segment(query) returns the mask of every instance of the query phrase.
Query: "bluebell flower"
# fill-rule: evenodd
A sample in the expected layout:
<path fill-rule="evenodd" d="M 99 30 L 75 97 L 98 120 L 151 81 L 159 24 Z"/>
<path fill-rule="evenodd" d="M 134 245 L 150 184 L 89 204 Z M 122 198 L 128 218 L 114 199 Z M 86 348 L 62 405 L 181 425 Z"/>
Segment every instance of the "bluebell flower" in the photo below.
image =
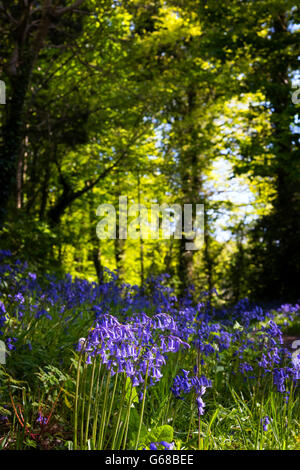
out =
<path fill-rule="evenodd" d="M 265 417 L 261 419 L 261 423 L 263 426 L 263 431 L 265 431 L 265 433 L 268 429 L 269 424 L 271 423 L 271 419 L 267 416 L 265 416 Z"/>

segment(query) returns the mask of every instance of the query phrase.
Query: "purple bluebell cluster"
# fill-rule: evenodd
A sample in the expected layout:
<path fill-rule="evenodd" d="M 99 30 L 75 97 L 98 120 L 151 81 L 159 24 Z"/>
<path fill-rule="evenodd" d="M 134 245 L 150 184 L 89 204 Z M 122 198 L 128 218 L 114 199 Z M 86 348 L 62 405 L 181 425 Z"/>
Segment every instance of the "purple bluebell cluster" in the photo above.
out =
<path fill-rule="evenodd" d="M 205 393 L 207 388 L 212 386 L 211 380 L 207 379 L 204 375 L 200 376 L 195 375 L 190 377 L 190 371 L 182 369 L 182 373 L 175 376 L 171 390 L 176 398 L 182 399 L 184 395 L 194 391 L 196 398 L 196 402 L 199 416 L 204 414 L 205 403 L 203 402 L 202 397 Z"/>
<path fill-rule="evenodd" d="M 241 374 L 245 380 L 270 378 L 278 391 L 287 397 L 290 384 L 297 385 L 300 375 L 299 358 L 293 358 L 284 345 L 281 325 L 285 326 L 299 317 L 300 305 L 283 304 L 276 309 L 265 309 L 251 304 L 246 298 L 231 308 L 216 309 L 209 303 L 210 295 L 202 294 L 197 298 L 193 289 L 189 289 L 184 297 L 178 298 L 167 285 L 168 277 L 164 274 L 157 278 L 151 277 L 140 287 L 120 282 L 117 273 L 105 270 L 104 280 L 100 285 L 66 275 L 63 280 L 47 274 L 41 278 L 29 270 L 28 265 L 20 261 L 11 262 L 11 252 L 0 250 L 0 331 L 9 349 L 17 348 L 29 322 L 38 325 L 42 321 L 48 327 L 60 318 L 63 326 L 64 339 L 68 336 L 72 325 L 78 320 L 78 326 L 84 317 L 90 326 L 74 339 L 74 348 L 80 336 L 87 338 L 83 346 L 87 354 L 87 361 L 91 363 L 95 356 L 100 356 L 102 361 L 112 374 L 123 372 L 131 379 L 134 387 L 143 383 L 147 373 L 149 378 L 148 384 L 153 385 L 162 378 L 164 367 L 172 354 L 182 350 L 182 359 L 196 357 L 212 381 L 218 364 L 236 374 Z M 193 390 L 196 395 L 199 415 L 203 413 L 203 389 L 211 385 L 208 379 L 202 377 L 197 371 L 192 373 L 184 369 L 175 378 L 171 389 L 178 399 Z M 28 336 L 26 340 L 27 350 L 35 351 L 35 343 Z M 178 366 L 185 366 L 187 360 Z"/>
<path fill-rule="evenodd" d="M 133 386 L 137 386 L 144 382 L 146 374 L 149 376 L 149 382 L 151 386 L 162 378 L 162 367 L 166 364 L 167 354 L 178 352 L 181 347 L 186 348 L 191 346 L 173 334 L 176 330 L 176 326 L 173 318 L 166 314 L 156 314 L 152 318 L 143 313 L 128 322 L 121 324 L 115 316 L 104 314 L 98 318 L 85 341 L 80 341 L 78 348 L 86 353 L 87 357 L 86 361 L 89 365 L 95 357 L 100 356 L 102 362 L 112 374 L 124 372 L 132 381 Z"/>
<path fill-rule="evenodd" d="M 1 300 L 0 302 L 0 334 L 4 334 L 1 331 L 1 327 L 2 329 L 4 325 L 7 320 L 6 313 L 6 311 L 4 303 Z"/>
<path fill-rule="evenodd" d="M 154 442 L 149 444 L 149 449 L 152 450 L 160 450 L 162 447 L 162 450 L 173 450 L 174 448 L 174 443 L 169 443 L 165 441 L 160 441 L 162 442 Z"/>
<path fill-rule="evenodd" d="M 42 425 L 46 425 L 48 421 L 48 418 L 43 416 L 39 411 L 38 416 L 38 417 L 36 421 L 40 424 Z"/>
<path fill-rule="evenodd" d="M 272 419 L 269 418 L 269 416 L 265 416 L 265 417 L 261 419 L 261 423 L 263 427 L 263 431 L 265 432 L 268 431 L 268 427 L 270 423 L 271 424 Z"/>

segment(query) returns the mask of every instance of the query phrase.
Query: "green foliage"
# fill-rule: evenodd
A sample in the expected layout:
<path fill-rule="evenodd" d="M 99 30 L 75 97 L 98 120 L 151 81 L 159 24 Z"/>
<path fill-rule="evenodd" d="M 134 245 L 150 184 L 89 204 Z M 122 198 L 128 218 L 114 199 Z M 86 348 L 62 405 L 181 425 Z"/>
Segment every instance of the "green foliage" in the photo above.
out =
<path fill-rule="evenodd" d="M 51 2 L 49 12 L 34 4 L 31 11 L 17 2 L 4 2 L 0 26 L 3 30 L 4 50 L 1 76 L 7 87 L 8 104 L 0 109 L 2 118 L 0 144 L 3 154 L 0 160 L 2 182 L 1 247 L 11 249 L 15 257 L 25 259 L 42 272 L 66 272 L 93 280 L 101 280 L 104 266 L 119 270 L 122 279 L 139 285 L 150 274 L 170 273 L 172 285 L 179 293 L 193 282 L 197 290 L 217 288 L 225 298 L 235 301 L 242 295 L 272 301 L 273 291 L 281 300 L 297 300 L 300 263 L 299 240 L 299 137 L 298 124 L 299 104 L 291 102 L 298 62 L 299 12 L 294 1 L 268 0 L 256 2 L 175 1 L 134 1 L 120 2 L 88 0 L 74 8 L 72 2 Z M 198 253 L 185 253 L 185 235 L 182 240 L 98 240 L 96 233 L 98 205 L 104 203 L 117 205 L 119 195 L 127 195 L 128 201 L 145 204 L 149 208 L 152 203 L 205 204 L 205 224 L 204 243 Z"/>

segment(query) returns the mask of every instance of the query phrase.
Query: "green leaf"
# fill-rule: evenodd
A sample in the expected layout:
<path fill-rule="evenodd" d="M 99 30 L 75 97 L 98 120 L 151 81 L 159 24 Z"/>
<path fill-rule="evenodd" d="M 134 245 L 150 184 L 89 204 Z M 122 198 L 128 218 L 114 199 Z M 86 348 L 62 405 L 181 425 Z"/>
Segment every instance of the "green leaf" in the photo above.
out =
<path fill-rule="evenodd" d="M 171 443 L 173 440 L 174 431 L 173 428 L 169 425 L 163 425 L 151 430 L 147 437 L 148 443 L 151 442 L 158 442 L 165 441 Z"/>

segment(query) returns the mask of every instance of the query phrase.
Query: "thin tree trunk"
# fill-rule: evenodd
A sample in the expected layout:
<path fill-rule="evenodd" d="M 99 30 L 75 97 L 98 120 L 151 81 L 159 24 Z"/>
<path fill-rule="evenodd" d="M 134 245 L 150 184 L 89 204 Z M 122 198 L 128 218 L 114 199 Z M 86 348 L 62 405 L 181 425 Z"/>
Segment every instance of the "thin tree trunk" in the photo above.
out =
<path fill-rule="evenodd" d="M 145 285 L 144 284 L 145 277 L 144 274 L 144 249 L 143 236 L 141 222 L 141 209 L 139 212 L 139 217 L 140 217 L 139 221 L 140 237 L 139 241 L 140 243 L 140 268 L 141 286 Z M 137 175 L 138 179 L 138 201 L 139 209 L 141 206 L 141 197 L 140 180 L 140 176 L 139 171 Z"/>
<path fill-rule="evenodd" d="M 96 229 L 95 220 L 96 220 L 95 216 L 96 212 L 93 209 L 93 194 L 92 191 L 89 195 L 88 203 L 89 205 L 89 213 L 90 235 L 90 241 L 93 261 L 98 281 L 99 285 L 103 282 L 103 267 L 101 261 L 101 252 L 100 241 L 97 236 Z"/>

